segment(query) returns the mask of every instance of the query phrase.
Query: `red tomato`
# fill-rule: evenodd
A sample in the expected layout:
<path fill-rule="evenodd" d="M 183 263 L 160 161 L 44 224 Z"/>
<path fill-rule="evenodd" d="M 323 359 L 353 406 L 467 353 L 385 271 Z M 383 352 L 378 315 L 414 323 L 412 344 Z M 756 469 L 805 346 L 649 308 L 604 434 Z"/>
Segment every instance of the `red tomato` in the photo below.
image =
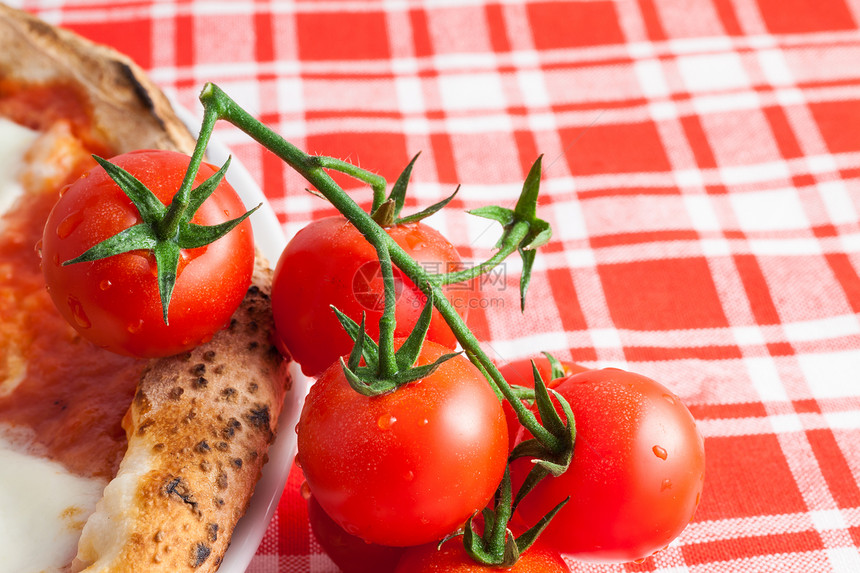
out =
<path fill-rule="evenodd" d="M 276 329 L 283 344 L 308 376 L 317 376 L 341 356 L 349 353 L 352 343 L 329 306 L 333 305 L 358 323 L 366 312 L 366 328 L 369 335 L 378 339 L 378 322 L 383 310 L 383 285 L 376 251 L 351 223 L 340 215 L 314 221 L 299 231 L 286 247 L 276 267 L 273 283 L 273 310 Z M 389 235 L 430 273 L 459 270 L 461 262 L 455 249 L 440 233 L 420 222 L 385 228 Z M 425 295 L 395 267 L 397 298 L 395 337 L 407 337 L 413 328 L 426 300 Z M 434 311 L 427 339 L 453 349 L 457 343 L 453 333 L 438 312 Z M 463 285 L 446 286 L 446 295 L 462 316 L 467 309 L 471 291 Z"/>
<path fill-rule="evenodd" d="M 343 573 L 393 573 L 403 552 L 403 548 L 386 546 L 366 542 L 359 538 L 348 533 L 328 516 L 313 496 L 308 499 L 308 511 L 311 528 L 316 538 L 326 553 Z"/>
<path fill-rule="evenodd" d="M 500 372 L 508 384 L 534 388 L 534 380 L 532 362 L 533 361 L 548 388 L 552 388 L 568 376 L 589 370 L 585 367 L 568 361 L 560 361 L 565 373 L 561 378 L 552 378 L 552 367 L 549 359 L 544 356 L 520 359 L 497 366 Z M 510 403 L 504 401 L 503 405 L 509 433 L 509 449 L 513 449 L 516 444 L 517 436 L 520 427 L 520 423 Z"/>
<path fill-rule="evenodd" d="M 465 552 L 462 538 L 457 537 L 448 541 L 438 550 L 436 542 L 407 549 L 394 573 L 499 573 L 503 572 L 518 573 L 570 573 L 570 569 L 565 563 L 558 552 L 546 545 L 540 538 L 526 551 L 522 554 L 517 562 L 510 568 L 498 568 L 480 564 L 471 559 Z"/>
<path fill-rule="evenodd" d="M 182 251 L 176 283 L 169 309 L 169 326 L 164 323 L 153 255 L 144 251 L 133 251 L 95 261 L 61 266 L 62 262 L 75 258 L 94 245 L 141 221 L 138 210 L 100 166 L 85 174 L 64 191 L 48 218 L 42 242 L 42 265 L 48 289 L 58 310 L 81 335 L 97 345 L 119 353 L 142 357 L 164 356 L 180 353 L 205 341 L 226 324 L 242 300 L 249 286 L 254 263 L 254 243 L 250 222 L 246 220 L 225 236 L 206 246 Z M 168 151 L 139 151 L 118 156 L 110 160 L 140 179 L 166 206 L 179 188 L 189 162 L 187 155 Z M 242 215 L 245 209 L 237 193 L 223 181 L 192 218 L 192 223 L 203 225 L 219 224 Z M 195 180 L 195 186 L 217 171 L 212 165 L 203 164 Z"/>
<path fill-rule="evenodd" d="M 618 369 L 584 371 L 568 378 L 554 388 L 571 404 L 577 431 L 572 464 L 566 472 L 557 478 L 548 477 L 523 499 L 518 509 L 522 520 L 532 524 L 567 496 L 571 497 L 540 537 L 563 554 L 585 561 L 624 562 L 645 558 L 664 547 L 678 536 L 693 516 L 702 492 L 705 463 L 704 443 L 691 414 L 676 395 L 650 378 Z M 511 466 L 516 487 L 531 464 L 525 460 L 518 460 Z"/>
<path fill-rule="evenodd" d="M 334 364 L 311 386 L 298 423 L 298 459 L 311 491 L 323 509 L 346 531 L 369 542 L 394 546 L 410 546 L 434 541 L 457 529 L 475 511 L 484 508 L 493 495 L 504 474 L 507 454 L 507 431 L 501 405 L 485 378 L 462 354 L 442 364 L 433 374 L 384 395 L 369 398 L 358 393 L 347 384 L 340 364 Z M 426 341 L 416 364 L 428 364 L 449 351 L 445 347 Z"/>

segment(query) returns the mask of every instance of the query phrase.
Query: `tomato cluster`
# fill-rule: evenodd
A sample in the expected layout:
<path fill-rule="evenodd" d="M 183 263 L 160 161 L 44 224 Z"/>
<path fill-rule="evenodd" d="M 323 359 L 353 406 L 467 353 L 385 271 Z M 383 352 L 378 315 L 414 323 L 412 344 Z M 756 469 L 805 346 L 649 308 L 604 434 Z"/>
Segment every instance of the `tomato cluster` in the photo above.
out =
<path fill-rule="evenodd" d="M 394 346 L 415 349 L 404 368 L 419 369 L 445 359 L 437 367 L 382 394 L 357 392 L 352 368 L 380 359 L 377 355 L 354 353 L 346 363 L 356 337 L 361 351 L 364 332 L 348 335 L 333 306 L 378 341 L 385 301 L 377 251 L 349 220 L 340 215 L 309 223 L 286 247 L 274 272 L 272 304 L 278 341 L 314 380 L 298 422 L 298 460 L 308 484 L 311 522 L 322 546 L 347 573 L 502 570 L 524 572 L 568 571 L 561 555 L 582 560 L 616 562 L 640 560 L 668 545 L 691 520 L 702 493 L 705 447 L 691 415 L 675 394 L 648 377 L 616 369 L 595 370 L 542 357 L 501 364 L 498 369 L 505 383 L 501 388 L 462 354 L 448 356 L 459 345 L 453 329 L 437 310 L 422 315 L 427 296 L 406 276 L 394 268 Z M 203 341 L 228 321 L 248 287 L 254 259 L 253 239 L 246 221 L 209 245 L 179 250 L 169 325 L 151 255 L 143 248 L 94 261 L 68 265 L 62 263 L 144 219 L 131 201 L 105 172 L 95 170 L 71 186 L 61 197 L 47 224 L 42 247 L 47 285 L 59 309 L 82 334 L 104 348 L 141 357 L 177 353 Z M 537 540 L 507 569 L 477 564 L 458 537 L 439 544 L 503 497 L 500 486 L 511 474 L 515 492 L 535 466 L 534 459 L 516 457 L 531 434 L 520 421 L 565 412 L 561 405 L 569 405 L 576 431 L 568 466 L 562 474 L 543 478 L 518 504 L 508 527 L 521 533 L 566 501 Z M 169 204 L 187 169 L 189 158 L 164 151 L 123 155 L 113 160 L 153 192 L 156 213 Z M 457 251 L 441 234 L 419 221 L 385 225 L 385 233 L 414 261 L 448 272 L 462 267 Z M 223 181 L 197 206 L 192 225 L 224 226 L 244 210 L 235 192 Z M 441 290 L 453 309 L 462 313 L 479 293 L 458 288 Z M 418 322 L 428 327 L 419 351 L 409 337 Z M 548 390 L 548 402 L 535 401 L 535 372 Z M 194 183 L 199 185 L 217 170 L 204 164 Z M 507 386 L 520 386 L 521 405 Z M 497 210 L 492 215 L 502 221 L 509 211 Z"/>
<path fill-rule="evenodd" d="M 330 309 L 332 304 L 358 322 L 364 315 L 374 338 L 382 307 L 367 304 L 368 291 L 381 301 L 381 279 L 368 290 L 355 289 L 361 269 L 376 263 L 376 252 L 345 218 L 331 217 L 307 225 L 286 248 L 275 272 L 273 300 L 279 337 L 307 373 L 317 373 L 298 423 L 298 459 L 309 489 L 312 526 L 321 544 L 344 571 L 456 571 L 491 571 L 468 556 L 459 537 L 448 541 L 437 550 L 437 544 L 492 501 L 505 466 L 507 454 L 530 436 L 507 401 L 500 402 L 483 374 L 461 355 L 451 359 L 431 375 L 383 396 L 363 396 L 349 387 L 339 357 L 349 353 L 352 343 Z M 556 478 L 546 478 L 520 502 L 513 524 L 533 524 L 565 498 L 570 498 L 538 540 L 509 571 L 568 571 L 560 554 L 577 559 L 613 562 L 640 560 L 665 547 L 690 521 L 701 494 L 704 467 L 703 444 L 690 413 L 676 396 L 652 379 L 615 369 L 593 370 L 571 362 L 555 363 L 542 356 L 501 364 L 498 369 L 509 384 L 533 389 L 535 368 L 547 385 L 570 403 L 578 431 L 570 470 Z M 455 250 L 443 236 L 419 223 L 386 228 L 386 232 L 419 262 L 459 263 Z M 410 333 L 425 299 L 415 285 L 395 269 L 397 285 L 397 337 Z M 418 365 L 434 360 L 457 343 L 446 323 L 435 314 Z M 532 464 L 526 458 L 511 463 L 515 486 L 521 483 Z"/>

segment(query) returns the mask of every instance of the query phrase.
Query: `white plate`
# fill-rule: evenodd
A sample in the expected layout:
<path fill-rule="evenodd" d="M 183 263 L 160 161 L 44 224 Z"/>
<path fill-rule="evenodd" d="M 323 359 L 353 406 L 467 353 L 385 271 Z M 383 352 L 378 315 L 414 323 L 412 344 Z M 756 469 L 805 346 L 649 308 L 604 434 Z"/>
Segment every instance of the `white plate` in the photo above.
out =
<path fill-rule="evenodd" d="M 231 544 L 218 571 L 222 573 L 244 573 L 254 556 L 275 512 L 296 453 L 296 434 L 294 429 L 299 417 L 304 399 L 311 381 L 302 374 L 295 362 L 290 368 L 292 387 L 287 391 L 282 412 L 280 417 L 278 434 L 269 451 L 269 461 L 264 467 L 246 514 L 242 517 L 233 533 Z M 280 223 L 262 191 L 249 173 L 234 156 L 225 177 L 236 190 L 248 208 L 263 204 L 250 218 L 257 246 L 270 263 L 275 265 L 286 242 Z M 219 166 L 223 165 L 230 154 L 229 150 L 213 136 L 207 147 L 207 160 Z M 174 101 L 173 105 L 179 117 L 195 136 L 199 130 L 200 120 Z"/>

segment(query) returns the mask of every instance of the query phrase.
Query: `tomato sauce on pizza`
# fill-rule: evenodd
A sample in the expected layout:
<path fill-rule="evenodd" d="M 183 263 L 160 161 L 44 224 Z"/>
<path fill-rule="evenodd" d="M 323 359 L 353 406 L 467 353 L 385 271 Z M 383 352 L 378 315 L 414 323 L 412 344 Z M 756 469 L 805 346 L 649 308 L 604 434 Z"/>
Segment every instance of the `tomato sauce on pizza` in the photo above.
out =
<path fill-rule="evenodd" d="M 79 89 L 70 84 L 57 82 L 24 85 L 7 79 L 0 79 L 0 117 L 8 118 L 18 124 L 37 131 L 47 131 L 58 122 L 66 122 L 70 125 L 73 135 L 95 154 L 105 154 L 109 151 L 93 135 L 91 113 Z"/>
<path fill-rule="evenodd" d="M 60 316 L 41 277 L 39 243 L 46 218 L 66 184 L 93 165 L 92 152 L 105 158 L 142 149 L 162 149 L 191 154 L 196 142 L 163 93 L 136 64 L 123 55 L 0 3 L 0 350 L 0 569 L 15 571 L 127 571 L 213 573 L 221 565 L 239 518 L 246 512 L 277 430 L 285 394 L 291 386 L 287 359 L 272 346 L 271 270 L 266 259 L 257 254 L 251 284 L 229 323 L 209 340 L 185 353 L 144 362 L 118 356 L 83 341 Z M 59 234 L 76 222 L 57 225 Z"/>
<path fill-rule="evenodd" d="M 45 221 L 64 184 L 79 176 L 92 162 L 89 153 L 102 152 L 88 135 L 89 120 L 84 106 L 71 87 L 46 85 L 19 89 L 7 82 L 0 82 L 0 116 L 41 132 L 25 156 L 22 176 L 25 193 L 0 220 L 0 344 L 6 350 L 6 361 L 0 360 L 0 424 L 30 438 L 30 445 L 43 456 L 59 462 L 75 475 L 110 479 L 115 473 L 128 443 L 121 422 L 132 398 L 145 362 L 104 351 L 83 340 L 55 309 L 46 289 L 40 266 L 39 246 Z M 49 166 L 47 175 L 39 170 L 42 165 Z"/>

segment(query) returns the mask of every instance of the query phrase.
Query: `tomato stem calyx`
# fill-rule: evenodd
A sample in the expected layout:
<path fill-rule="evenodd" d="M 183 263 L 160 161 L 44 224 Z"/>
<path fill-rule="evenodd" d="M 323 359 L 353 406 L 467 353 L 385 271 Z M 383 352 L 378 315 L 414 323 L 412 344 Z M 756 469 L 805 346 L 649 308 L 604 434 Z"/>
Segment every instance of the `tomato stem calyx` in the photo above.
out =
<path fill-rule="evenodd" d="M 451 284 L 470 280 L 491 270 L 515 250 L 518 251 L 523 261 L 523 267 L 520 280 L 520 295 L 521 311 L 525 310 L 525 301 L 537 248 L 547 243 L 551 237 L 551 227 L 546 221 L 537 217 L 536 212 L 540 181 L 542 156 L 539 156 L 532 166 L 524 182 L 522 190 L 514 209 L 491 205 L 470 210 L 469 214 L 496 221 L 502 225 L 504 231 L 496 244 L 497 253 L 486 261 L 465 270 L 439 275 L 436 279 L 442 284 Z"/>
<path fill-rule="evenodd" d="M 382 227 L 387 227 L 418 222 L 438 212 L 452 201 L 460 189 L 459 184 L 450 196 L 412 215 L 401 216 L 401 212 L 405 204 L 405 198 L 408 184 L 414 165 L 421 153 L 417 153 L 412 159 L 395 182 L 389 195 L 381 204 L 372 206 L 371 215 L 372 219 Z"/>
<path fill-rule="evenodd" d="M 549 362 L 551 370 L 550 380 L 555 380 L 567 377 L 567 374 L 563 365 L 556 357 L 547 351 L 543 351 L 542 354 L 546 357 Z"/>
<path fill-rule="evenodd" d="M 377 396 L 393 391 L 401 386 L 428 376 L 443 363 L 461 353 L 457 352 L 444 354 L 432 363 L 420 366 L 414 366 L 419 355 L 431 320 L 433 307 L 432 300 L 428 300 L 421 313 L 414 329 L 393 355 L 395 364 L 393 372 L 386 373 L 381 369 L 380 358 L 380 346 L 366 334 L 364 315 L 360 325 L 336 308 L 332 307 L 343 327 L 355 343 L 347 361 L 340 359 L 346 379 L 354 390 L 365 396 Z M 365 366 L 360 365 L 363 359 Z"/>
<path fill-rule="evenodd" d="M 562 442 L 562 446 L 557 448 L 549 447 L 539 439 L 528 439 L 516 445 L 509 457 L 513 460 L 524 457 L 533 458 L 534 465 L 517 494 L 513 504 L 514 508 L 541 480 L 550 475 L 556 477 L 566 472 L 572 462 L 576 436 L 576 430 L 574 416 L 570 405 L 553 390 L 548 389 L 534 361 L 532 361 L 534 384 L 534 400 L 544 428 Z M 558 413 L 553 400 L 554 396 L 563 413 Z"/>
<path fill-rule="evenodd" d="M 567 503 L 568 499 L 563 500 L 539 520 L 536 524 L 516 537 L 508 526 L 515 509 L 513 501 L 511 477 L 507 467 L 504 476 L 496 493 L 494 507 L 485 509 L 480 513 L 483 521 L 482 534 L 477 531 L 475 520 L 477 513 L 469 517 L 463 529 L 440 542 L 440 546 L 447 541 L 461 535 L 466 553 L 475 561 L 482 564 L 500 568 L 510 568 L 516 563 L 522 553 L 529 549 L 560 509 Z"/>
<path fill-rule="evenodd" d="M 61 264 L 65 265 L 95 261 L 128 252 L 142 250 L 152 252 L 156 265 L 156 277 L 161 301 L 164 324 L 169 324 L 168 309 L 177 277 L 181 250 L 205 246 L 224 236 L 252 214 L 260 205 L 235 218 L 216 225 L 206 226 L 191 223 L 192 217 L 222 181 L 230 162 L 229 158 L 217 172 L 193 189 L 184 183 L 167 207 L 150 190 L 127 170 L 93 154 L 96 161 L 132 202 L 140 214 L 141 222 L 118 233 L 91 247 L 80 255 Z M 191 159 L 185 181 L 192 182 L 200 164 Z"/>

